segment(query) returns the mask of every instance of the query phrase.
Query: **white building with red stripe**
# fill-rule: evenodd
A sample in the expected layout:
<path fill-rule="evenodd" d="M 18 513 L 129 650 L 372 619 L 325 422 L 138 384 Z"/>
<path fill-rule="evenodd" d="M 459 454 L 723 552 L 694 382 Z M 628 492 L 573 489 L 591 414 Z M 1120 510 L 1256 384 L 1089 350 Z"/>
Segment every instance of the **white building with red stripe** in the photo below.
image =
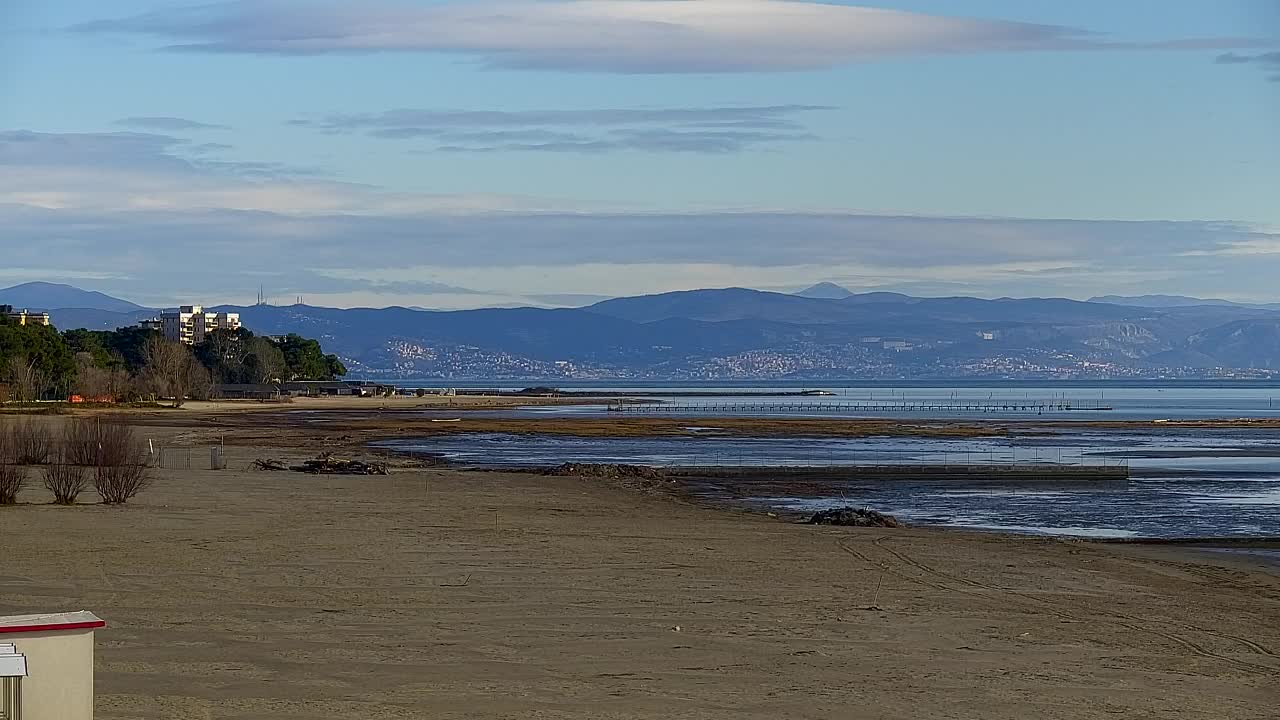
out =
<path fill-rule="evenodd" d="M 106 623 L 89 611 L 25 615 L 0 617 L 0 716 L 6 720 L 92 720 L 94 708 L 94 633 Z"/>

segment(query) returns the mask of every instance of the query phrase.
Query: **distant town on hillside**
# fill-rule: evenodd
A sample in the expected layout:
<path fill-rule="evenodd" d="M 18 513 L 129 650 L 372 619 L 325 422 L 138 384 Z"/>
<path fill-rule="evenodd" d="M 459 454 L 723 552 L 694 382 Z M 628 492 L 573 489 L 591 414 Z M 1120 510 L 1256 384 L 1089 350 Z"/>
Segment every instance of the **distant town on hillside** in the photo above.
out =
<path fill-rule="evenodd" d="M 111 330 L 142 325 L 161 329 L 185 315 L 189 332 L 242 326 L 258 336 L 313 338 L 355 377 L 384 380 L 463 380 L 656 381 L 1012 378 L 1017 379 L 1270 379 L 1280 372 L 1280 307 L 1168 296 L 1104 297 L 1083 301 L 1048 298 L 917 297 L 886 292 L 856 293 L 826 282 L 792 294 L 739 288 L 709 289 L 609 299 L 579 308 L 501 308 L 455 311 L 434 311 L 402 307 L 346 309 L 288 305 L 151 308 L 67 285 L 29 283 L 0 290 L 0 302 L 61 329 Z"/>

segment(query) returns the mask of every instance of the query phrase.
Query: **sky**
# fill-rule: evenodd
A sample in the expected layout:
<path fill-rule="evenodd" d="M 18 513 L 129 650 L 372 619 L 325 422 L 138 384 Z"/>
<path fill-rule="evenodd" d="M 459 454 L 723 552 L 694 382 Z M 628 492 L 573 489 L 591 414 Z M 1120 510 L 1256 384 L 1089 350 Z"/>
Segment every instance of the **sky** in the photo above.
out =
<path fill-rule="evenodd" d="M 1280 2 L 1273 0 L 908 0 L 856 3 L 779 0 L 204 0 L 5 0 L 0 18 L 0 286 L 35 280 L 69 283 L 154 306 L 253 302 L 261 289 L 272 302 L 338 306 L 409 306 L 446 309 L 503 305 L 575 305 L 613 296 L 730 285 L 788 292 L 824 280 L 858 291 L 889 290 L 925 295 L 1089 297 L 1104 294 L 1181 294 L 1249 301 L 1280 302 Z"/>

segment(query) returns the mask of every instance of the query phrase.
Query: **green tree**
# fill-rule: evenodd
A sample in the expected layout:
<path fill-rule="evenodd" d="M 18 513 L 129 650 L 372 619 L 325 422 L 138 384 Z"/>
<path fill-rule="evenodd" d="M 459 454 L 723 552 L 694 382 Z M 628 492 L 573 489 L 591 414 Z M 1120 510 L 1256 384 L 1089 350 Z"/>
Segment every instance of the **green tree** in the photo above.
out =
<path fill-rule="evenodd" d="M 146 364 L 146 347 L 152 339 L 161 336 L 160 331 L 148 329 L 134 325 L 120 328 L 116 330 L 102 333 L 102 340 L 104 345 L 113 358 L 118 358 L 126 370 L 133 374 L 139 373 Z"/>
<path fill-rule="evenodd" d="M 67 345 L 53 327 L 33 324 L 21 325 L 0 315 L 0 373 L 9 381 L 21 385 L 20 390 L 32 396 L 22 399 L 39 399 L 54 393 L 65 395 L 75 377 L 75 362 Z"/>
<path fill-rule="evenodd" d="M 205 340 L 194 347 L 195 357 L 209 370 L 214 381 L 221 383 L 259 383 L 285 379 L 288 371 L 284 351 L 268 338 L 255 335 L 244 327 L 234 330 L 218 330 L 207 334 Z"/>
<path fill-rule="evenodd" d="M 87 354 L 92 365 L 99 368 L 107 368 L 117 364 L 124 364 L 118 359 L 113 357 L 111 352 L 104 342 L 104 332 L 97 332 L 84 329 L 75 329 L 62 332 L 62 337 L 72 355 L 77 356 Z M 81 362 L 78 357 L 77 362 Z"/>
<path fill-rule="evenodd" d="M 347 370 L 344 364 L 338 359 L 336 355 L 329 354 L 325 356 L 327 368 L 328 379 L 334 379 L 347 375 Z"/>
<path fill-rule="evenodd" d="M 223 383 L 244 383 L 246 359 L 250 349 L 250 342 L 253 338 L 252 333 L 243 327 L 233 330 L 216 330 L 206 334 L 205 339 L 193 347 L 194 355 L 210 373 L 214 382 Z"/>
<path fill-rule="evenodd" d="M 92 331 L 83 329 L 69 330 L 63 333 L 62 337 L 72 354 L 87 353 L 92 357 L 94 366 L 109 369 L 122 369 L 134 374 L 138 373 L 145 364 L 145 347 L 150 339 L 159 335 L 158 331 L 146 329 L 139 326 L 127 326 L 115 330 L 105 331 Z"/>
<path fill-rule="evenodd" d="M 290 380 L 331 380 L 346 374 L 346 368 L 335 355 L 325 355 L 318 341 L 293 334 L 289 334 L 277 343 L 283 353 L 287 373 Z"/>

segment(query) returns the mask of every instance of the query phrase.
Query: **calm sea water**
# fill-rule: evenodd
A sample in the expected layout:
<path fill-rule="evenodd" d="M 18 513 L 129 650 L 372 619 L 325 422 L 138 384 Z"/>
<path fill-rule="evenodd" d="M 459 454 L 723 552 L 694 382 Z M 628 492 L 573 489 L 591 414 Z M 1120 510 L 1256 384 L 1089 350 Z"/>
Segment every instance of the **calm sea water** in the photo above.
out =
<path fill-rule="evenodd" d="M 791 495 L 749 498 L 753 504 L 800 511 L 845 504 L 873 507 L 914 523 L 1042 534 L 1111 537 L 1280 537 L 1280 431 L 1261 429 L 1200 429 L 1155 426 L 1151 432 L 1110 432 L 1079 425 L 1027 431 L 1011 439 L 860 438 L 748 438 L 717 436 L 713 417 L 699 415 L 691 437 L 595 438 L 477 434 L 388 443 L 396 448 L 440 456 L 461 464 L 493 467 L 559 464 L 565 462 L 618 462 L 664 466 L 746 466 L 1017 462 L 1109 464 L 1128 463 L 1134 476 L 1128 483 L 1099 486 L 1034 484 L 990 486 L 896 482 L 840 482 L 817 498 Z M 1067 413 L 1030 419 L 1178 419 L 1280 417 L 1277 388 L 1225 386 L 1203 387 L 1034 386 L 877 388 L 825 388 L 841 394 L 802 400 L 839 403 L 857 397 L 895 397 L 909 400 L 1036 399 L 1060 398 L 1101 400 L 1116 408 L 1112 412 Z M 605 412 L 601 405 L 528 409 L 520 412 L 543 415 Z M 739 402 L 760 403 L 760 398 L 673 399 L 672 401 L 714 404 Z M 642 395 L 654 388 L 612 388 L 620 394 Z M 736 386 L 732 390 L 788 391 L 794 388 L 748 388 Z"/>

